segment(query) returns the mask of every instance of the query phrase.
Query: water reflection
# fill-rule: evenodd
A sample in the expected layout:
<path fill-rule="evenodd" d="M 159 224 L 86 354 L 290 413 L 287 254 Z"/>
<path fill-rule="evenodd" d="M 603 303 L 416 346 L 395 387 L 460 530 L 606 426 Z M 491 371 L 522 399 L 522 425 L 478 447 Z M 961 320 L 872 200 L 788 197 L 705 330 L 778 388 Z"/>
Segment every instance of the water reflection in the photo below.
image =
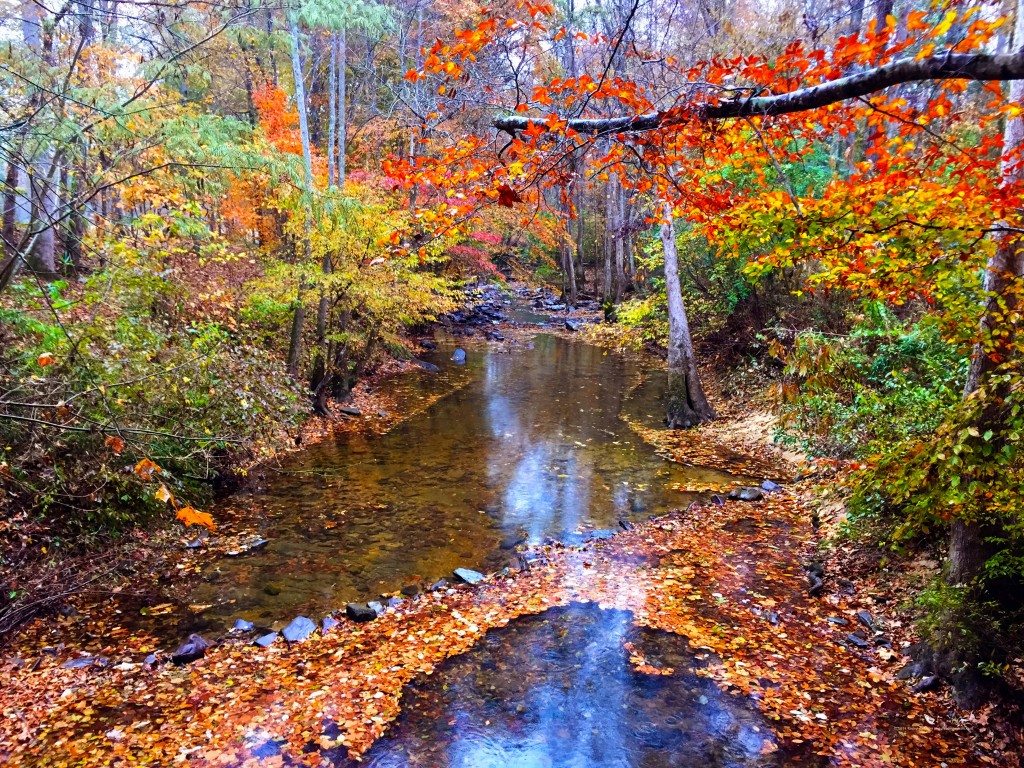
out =
<path fill-rule="evenodd" d="M 632 628 L 627 613 L 578 604 L 514 622 L 509 627 L 491 632 L 469 653 L 449 660 L 431 676 L 414 683 L 403 694 L 403 712 L 385 735 L 364 757 L 364 764 L 376 768 L 508 768 L 624 768 L 772 766 L 782 764 L 771 755 L 775 747 L 770 729 L 748 701 L 722 693 L 715 685 L 691 672 L 696 662 L 682 637 Z"/>
<path fill-rule="evenodd" d="M 414 580 L 432 581 L 460 566 L 490 569 L 508 562 L 510 543 L 524 537 L 535 543 L 550 537 L 568 538 L 582 530 L 615 528 L 620 518 L 643 516 L 683 505 L 689 500 L 669 486 L 687 481 L 728 482 L 727 475 L 664 463 L 618 419 L 629 389 L 639 376 L 636 364 L 595 347 L 550 336 L 538 336 L 529 348 L 470 347 L 467 366 L 450 364 L 451 347 L 441 347 L 432 360 L 443 368 L 441 374 L 412 376 L 402 383 L 404 396 L 411 399 L 458 384 L 465 385 L 383 437 L 343 436 L 311 447 L 290 458 L 280 472 L 267 479 L 266 490 L 236 499 L 271 543 L 257 554 L 219 561 L 190 599 L 195 603 L 215 604 L 204 616 L 213 623 L 240 616 L 266 624 L 298 613 L 326 612 L 345 602 L 394 591 Z M 630 403 L 630 407 L 659 411 L 654 403 Z"/>

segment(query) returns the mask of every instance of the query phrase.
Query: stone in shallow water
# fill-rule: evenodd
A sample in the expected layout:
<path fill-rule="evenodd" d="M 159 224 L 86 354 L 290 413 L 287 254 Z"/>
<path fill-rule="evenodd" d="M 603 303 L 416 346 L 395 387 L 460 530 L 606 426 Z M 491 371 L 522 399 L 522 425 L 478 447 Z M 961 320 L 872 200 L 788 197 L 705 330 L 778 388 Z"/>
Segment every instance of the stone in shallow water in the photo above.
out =
<path fill-rule="evenodd" d="M 728 494 L 728 498 L 735 500 L 748 501 L 756 501 L 762 499 L 764 495 L 763 491 L 759 488 L 753 487 L 744 487 L 731 490 Z"/>
<path fill-rule="evenodd" d="M 248 632 L 253 630 L 254 626 L 253 622 L 244 619 L 238 618 L 235 622 L 232 629 L 239 632 Z"/>
<path fill-rule="evenodd" d="M 346 606 L 346 614 L 351 620 L 359 622 L 365 622 L 373 620 L 377 617 L 377 613 L 368 603 L 348 603 Z"/>
<path fill-rule="evenodd" d="M 181 644 L 171 656 L 171 660 L 176 664 L 184 664 L 195 660 L 203 656 L 211 644 L 198 634 L 191 634 L 186 641 Z"/>
<path fill-rule="evenodd" d="M 72 669 L 86 668 L 95 666 L 100 667 L 105 667 L 108 663 L 108 658 L 101 656 L 88 656 L 68 660 L 61 665 L 63 668 Z"/>
<path fill-rule="evenodd" d="M 470 585 L 477 585 L 485 579 L 484 575 L 474 570 L 466 568 L 457 568 L 454 572 L 454 576 L 463 583 Z"/>
<path fill-rule="evenodd" d="M 461 348 L 456 348 L 451 356 L 451 360 L 456 364 L 461 365 L 466 363 L 467 355 L 465 350 Z"/>
<path fill-rule="evenodd" d="M 273 644 L 279 636 L 277 632 L 271 632 L 257 638 L 254 642 L 258 646 L 266 648 Z"/>
<path fill-rule="evenodd" d="M 288 642 L 300 642 L 306 640 L 316 630 L 316 625 L 310 618 L 303 616 L 297 616 L 282 630 L 282 634 Z"/>

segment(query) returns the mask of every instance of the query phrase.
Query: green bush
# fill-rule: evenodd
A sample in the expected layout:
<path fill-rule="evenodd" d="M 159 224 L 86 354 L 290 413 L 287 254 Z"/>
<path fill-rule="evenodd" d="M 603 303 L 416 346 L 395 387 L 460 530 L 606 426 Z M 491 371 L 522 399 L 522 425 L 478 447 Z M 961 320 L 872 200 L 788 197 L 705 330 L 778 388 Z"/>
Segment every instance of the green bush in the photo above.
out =
<path fill-rule="evenodd" d="M 54 283 L 43 293 L 28 280 L 18 285 L 10 304 L 0 312 L 0 385 L 6 397 L 0 416 L 0 438 L 5 448 L 0 480 L 52 530 L 75 535 L 117 531 L 145 521 L 157 511 L 173 519 L 168 505 L 153 498 L 161 483 L 183 502 L 198 504 L 208 499 L 211 485 L 233 460 L 248 461 L 259 440 L 298 420 L 299 398 L 276 355 L 212 321 L 190 320 L 182 310 L 186 297 L 151 269 L 131 268 L 102 270 L 75 287 L 74 300 L 66 297 L 67 285 Z M 146 457 L 162 468 L 152 478 L 140 477 L 131 468 Z M 49 308 L 57 304 L 67 305 L 58 322 Z"/>
<path fill-rule="evenodd" d="M 862 319 L 847 336 L 831 336 L 812 331 L 800 332 L 787 358 L 782 386 L 781 439 L 815 456 L 851 458 L 870 456 L 910 437 L 932 433 L 961 398 L 968 362 L 965 352 L 944 341 L 936 324 L 928 316 L 914 323 L 902 323 L 880 304 L 868 305 Z"/>

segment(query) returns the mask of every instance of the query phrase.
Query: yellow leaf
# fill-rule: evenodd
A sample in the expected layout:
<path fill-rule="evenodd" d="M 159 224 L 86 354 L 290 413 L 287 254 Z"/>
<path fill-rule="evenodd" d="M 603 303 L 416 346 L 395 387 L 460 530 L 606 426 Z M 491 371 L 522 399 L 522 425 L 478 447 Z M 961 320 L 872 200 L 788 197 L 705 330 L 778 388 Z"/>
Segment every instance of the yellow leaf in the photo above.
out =
<path fill-rule="evenodd" d="M 185 506 L 178 510 L 175 517 L 186 526 L 195 525 L 199 525 L 205 527 L 211 531 L 215 531 L 216 527 L 211 515 L 197 510 L 190 506 Z"/>
<path fill-rule="evenodd" d="M 174 499 L 171 493 L 163 483 L 162 483 L 154 494 L 154 496 L 159 502 L 166 503 Z"/>
<path fill-rule="evenodd" d="M 957 10 L 949 10 L 946 14 L 943 19 L 934 29 L 933 36 L 936 37 L 946 34 L 950 29 L 957 16 Z"/>

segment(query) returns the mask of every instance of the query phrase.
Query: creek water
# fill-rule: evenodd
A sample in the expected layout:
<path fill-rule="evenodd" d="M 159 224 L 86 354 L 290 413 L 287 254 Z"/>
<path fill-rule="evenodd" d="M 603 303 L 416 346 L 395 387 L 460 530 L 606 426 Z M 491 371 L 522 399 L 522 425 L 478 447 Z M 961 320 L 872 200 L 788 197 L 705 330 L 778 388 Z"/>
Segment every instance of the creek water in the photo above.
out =
<path fill-rule="evenodd" d="M 672 487 L 711 483 L 734 484 L 736 479 L 716 471 L 684 467 L 663 460 L 631 431 L 622 416 L 657 421 L 662 410 L 654 387 L 636 387 L 650 373 L 637 361 L 582 343 L 543 333 L 520 345 L 466 345 L 467 363 L 457 366 L 450 358 L 456 340 L 443 341 L 431 359 L 442 371 L 415 373 L 390 383 L 411 407 L 420 399 L 447 392 L 440 400 L 383 436 L 340 435 L 295 453 L 266 478 L 262 488 L 233 498 L 270 544 L 251 555 L 221 559 L 208 569 L 191 596 L 192 602 L 212 606 L 202 614 L 200 626 L 226 626 L 238 616 L 268 627 L 302 613 L 315 618 L 353 601 L 368 600 L 416 582 L 426 585 L 460 567 L 492 571 L 509 562 L 515 543 L 559 539 L 571 542 L 617 529 L 620 520 L 641 518 L 686 505 L 693 497 Z"/>
<path fill-rule="evenodd" d="M 701 664 L 680 636 L 633 627 L 628 613 L 577 604 L 513 622 L 506 628 L 492 631 L 468 653 L 448 660 L 432 675 L 407 687 L 400 716 L 357 765 L 338 754 L 336 765 L 384 768 L 745 768 L 805 764 L 790 757 L 783 763 L 770 728 L 749 700 L 723 693 L 715 684 L 693 673 Z M 640 670 L 629 657 L 639 658 L 661 673 Z"/>

